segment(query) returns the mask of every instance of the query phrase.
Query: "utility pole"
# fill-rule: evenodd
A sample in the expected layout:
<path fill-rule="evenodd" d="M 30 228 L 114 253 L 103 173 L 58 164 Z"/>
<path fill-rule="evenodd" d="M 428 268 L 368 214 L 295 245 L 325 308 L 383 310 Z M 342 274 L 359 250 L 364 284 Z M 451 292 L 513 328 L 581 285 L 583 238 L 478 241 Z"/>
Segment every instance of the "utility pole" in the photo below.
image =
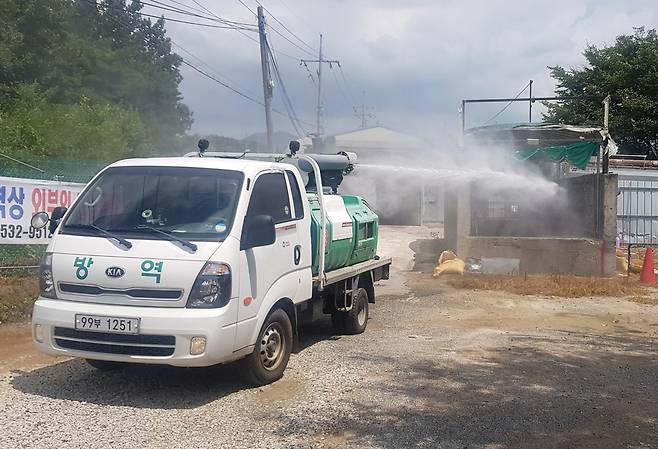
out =
<path fill-rule="evenodd" d="M 273 144 L 272 102 L 273 90 L 273 85 L 269 68 L 268 45 L 265 30 L 265 19 L 262 5 L 257 8 L 258 25 L 260 41 L 260 50 L 262 75 L 264 94 L 264 100 L 266 124 L 267 140 L 267 149 L 270 153 L 274 151 Z"/>
<path fill-rule="evenodd" d="M 302 59 L 301 62 L 304 63 L 318 63 L 318 72 L 317 70 L 318 79 L 317 88 L 318 86 L 317 101 L 317 115 L 316 130 L 315 137 L 320 137 L 322 133 L 321 121 L 322 111 L 322 69 L 323 63 L 332 64 L 336 64 L 340 67 L 340 61 L 336 60 L 324 60 L 322 50 L 322 41 L 323 37 L 321 33 L 320 36 L 319 55 L 318 60 L 310 60 Z"/>
<path fill-rule="evenodd" d="M 529 82 L 529 123 L 532 123 L 532 111 L 533 101 L 534 103 L 532 92 L 533 81 L 532 78 Z"/>
<path fill-rule="evenodd" d="M 354 109 L 356 117 L 361 119 L 361 128 L 364 129 L 367 127 L 367 118 L 375 118 L 375 115 L 366 111 L 369 109 L 366 105 L 365 100 L 365 90 L 362 93 L 362 102 L 359 113 L 359 108 L 355 107 Z"/>

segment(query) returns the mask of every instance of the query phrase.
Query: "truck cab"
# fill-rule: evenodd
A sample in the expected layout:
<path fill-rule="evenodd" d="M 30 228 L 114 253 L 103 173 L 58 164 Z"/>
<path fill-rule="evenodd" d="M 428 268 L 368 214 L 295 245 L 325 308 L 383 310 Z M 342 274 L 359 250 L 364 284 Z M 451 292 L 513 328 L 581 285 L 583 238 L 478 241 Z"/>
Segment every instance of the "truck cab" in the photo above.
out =
<path fill-rule="evenodd" d="M 86 358 L 92 366 L 105 369 L 116 368 L 127 362 L 192 366 L 207 366 L 244 359 L 245 371 L 256 385 L 280 379 L 287 364 L 297 326 L 298 312 L 308 308 L 308 301 L 322 297 L 324 278 L 319 282 L 312 269 L 311 210 L 300 171 L 292 164 L 241 159 L 182 157 L 122 160 L 105 168 L 84 189 L 69 210 L 55 210 L 51 217 L 36 213 L 32 223 L 37 227 L 49 223 L 54 234 L 42 262 L 40 278 L 41 292 L 33 311 L 33 336 L 37 348 L 45 353 Z"/>

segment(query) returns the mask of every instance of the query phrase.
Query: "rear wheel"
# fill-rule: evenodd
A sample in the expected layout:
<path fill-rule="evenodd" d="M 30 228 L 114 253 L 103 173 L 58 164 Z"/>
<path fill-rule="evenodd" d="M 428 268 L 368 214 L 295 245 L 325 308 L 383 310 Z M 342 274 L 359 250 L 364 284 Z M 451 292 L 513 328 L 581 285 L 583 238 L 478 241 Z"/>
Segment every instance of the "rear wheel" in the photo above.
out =
<path fill-rule="evenodd" d="M 250 382 L 256 385 L 264 385 L 274 382 L 282 377 L 290 356 L 293 340 L 292 326 L 288 315 L 283 309 L 278 309 L 270 314 L 263 325 L 253 352 L 244 361 L 247 376 Z"/>
<path fill-rule="evenodd" d="M 369 317 L 368 298 L 367 291 L 363 288 L 358 288 L 354 294 L 352 300 L 352 309 L 347 312 L 334 312 L 332 315 L 332 323 L 336 332 L 350 334 L 359 334 L 364 332 L 367 326 L 367 322 Z"/>
<path fill-rule="evenodd" d="M 112 371 L 119 370 L 125 368 L 125 363 L 121 362 L 109 361 L 90 359 L 85 359 L 88 364 L 94 368 L 103 371 Z"/>

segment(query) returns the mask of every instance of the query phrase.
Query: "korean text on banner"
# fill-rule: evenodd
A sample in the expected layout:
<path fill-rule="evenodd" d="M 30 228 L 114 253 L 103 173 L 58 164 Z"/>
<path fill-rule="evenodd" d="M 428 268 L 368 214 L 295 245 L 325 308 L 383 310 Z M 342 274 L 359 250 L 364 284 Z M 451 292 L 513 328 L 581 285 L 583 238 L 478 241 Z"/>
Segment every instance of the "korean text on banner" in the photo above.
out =
<path fill-rule="evenodd" d="M 15 244 L 45 244 L 49 242 L 50 236 L 47 229 L 36 229 L 30 226 L 31 218 L 35 212 L 45 211 L 51 214 L 54 208 L 59 206 L 70 207 L 73 201 L 84 188 L 84 184 L 16 178 L 0 177 L 0 245 Z"/>

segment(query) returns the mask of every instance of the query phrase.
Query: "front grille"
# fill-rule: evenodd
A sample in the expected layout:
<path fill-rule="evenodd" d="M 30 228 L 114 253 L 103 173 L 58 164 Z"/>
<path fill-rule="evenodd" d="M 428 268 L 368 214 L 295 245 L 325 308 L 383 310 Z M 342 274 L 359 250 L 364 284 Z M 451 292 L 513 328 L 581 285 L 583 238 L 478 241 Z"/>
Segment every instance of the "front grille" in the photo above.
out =
<path fill-rule="evenodd" d="M 81 331 L 69 328 L 55 327 L 54 334 L 56 344 L 62 348 L 83 351 L 108 354 L 150 356 L 169 356 L 173 354 L 175 349 L 175 336 L 155 335 L 134 335 L 89 331 Z"/>
<path fill-rule="evenodd" d="M 98 296 L 107 294 L 122 295 L 137 299 L 151 299 L 176 300 L 181 298 L 183 291 L 179 289 L 151 289 L 131 288 L 127 289 L 107 288 L 97 286 L 89 285 L 66 283 L 61 282 L 58 286 L 62 292 L 95 296 Z"/>

